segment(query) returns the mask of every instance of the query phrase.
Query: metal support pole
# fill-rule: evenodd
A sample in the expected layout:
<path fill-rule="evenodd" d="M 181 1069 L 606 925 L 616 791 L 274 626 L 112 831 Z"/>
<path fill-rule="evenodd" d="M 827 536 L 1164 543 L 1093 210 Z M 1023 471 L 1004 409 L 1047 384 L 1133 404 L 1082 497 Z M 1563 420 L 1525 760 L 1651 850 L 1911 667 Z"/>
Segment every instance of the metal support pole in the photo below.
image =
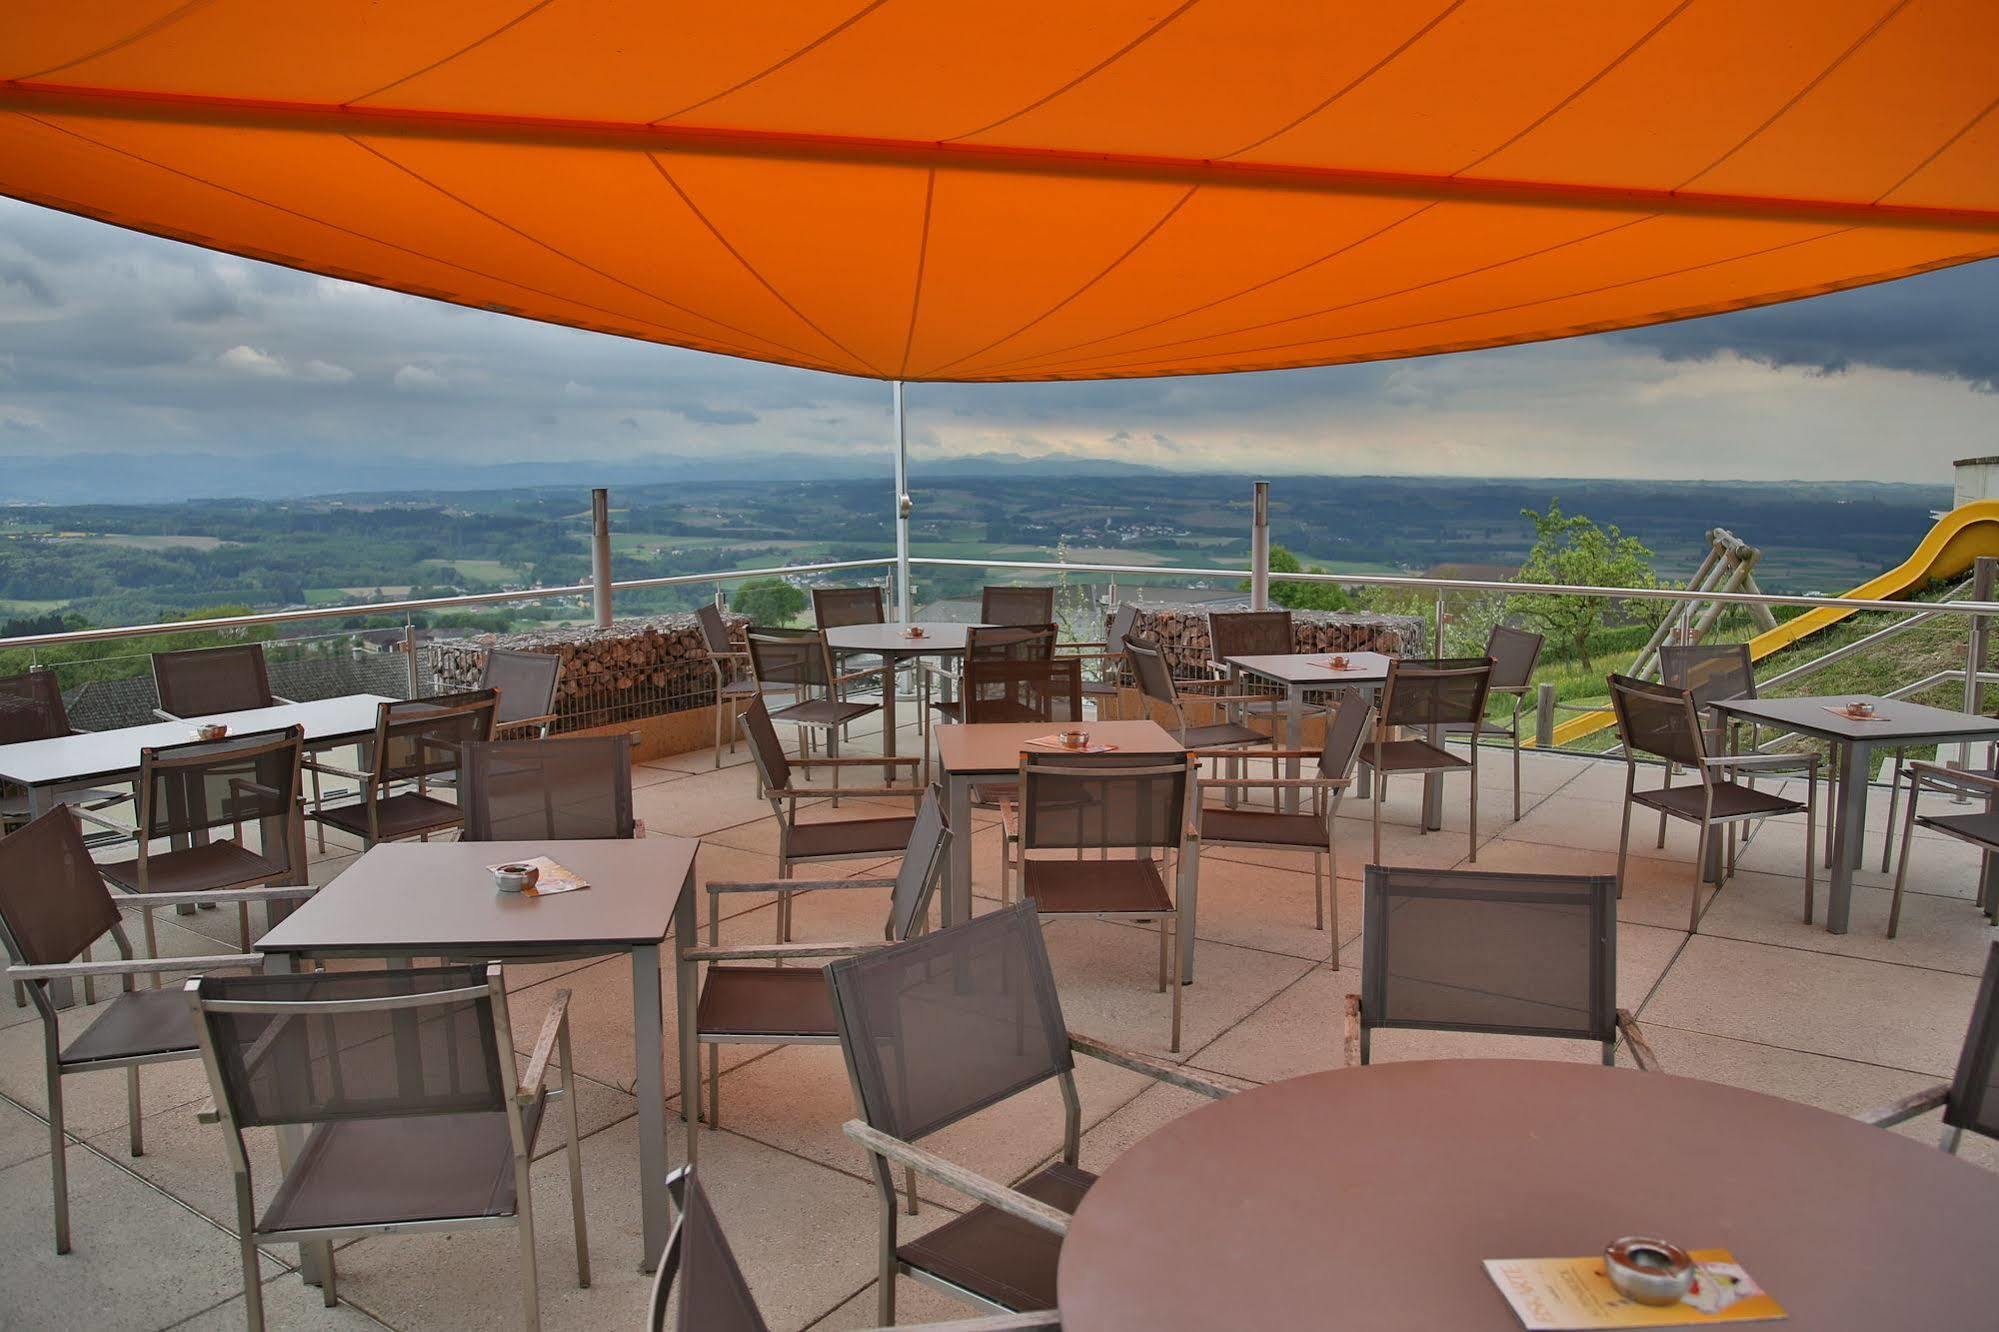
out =
<path fill-rule="evenodd" d="M 612 622 L 612 590 L 609 497 L 608 488 L 595 488 L 592 492 L 592 599 L 594 622 L 597 628 L 608 628 Z"/>
<path fill-rule="evenodd" d="M 1988 660 L 1990 630 L 1990 620 L 1985 616 L 1971 615 L 1964 686 L 1963 711 L 1969 714 L 1979 714 L 1982 692 L 1979 677 Z M 1999 578 L 1999 560 L 1989 556 L 1979 556 L 1974 563 L 1971 594 L 1973 600 L 1984 601 L 1991 598 Z M 1969 743 L 1959 746 L 1959 765 L 1970 769 L 1972 747 Z"/>
<path fill-rule="evenodd" d="M 421 684 L 417 648 L 416 629 L 412 622 L 406 620 L 404 636 L 404 645 L 406 657 L 408 688 L 408 697 L 413 699 L 421 696 Z"/>
<path fill-rule="evenodd" d="M 910 560 L 910 517 L 914 504 L 908 490 L 908 461 L 904 383 L 898 380 L 891 383 L 895 434 L 894 470 L 896 558 L 895 573 L 896 619 L 907 624 L 912 618 L 912 598 Z"/>
<path fill-rule="evenodd" d="M 1440 659 L 1446 656 L 1445 643 L 1446 626 L 1448 618 L 1446 608 L 1446 593 L 1440 589 L 1436 595 L 1434 615 L 1434 628 L 1433 655 Z"/>
<path fill-rule="evenodd" d="M 1556 713 L 1556 687 L 1553 682 L 1543 681 L 1537 686 L 1536 703 L 1536 748 L 1545 751 L 1555 749 Z"/>
<path fill-rule="evenodd" d="M 1270 545 L 1269 506 L 1269 482 L 1256 480 L 1253 484 L 1253 519 L 1251 549 L 1251 609 L 1257 611 L 1267 610 L 1269 605 Z"/>

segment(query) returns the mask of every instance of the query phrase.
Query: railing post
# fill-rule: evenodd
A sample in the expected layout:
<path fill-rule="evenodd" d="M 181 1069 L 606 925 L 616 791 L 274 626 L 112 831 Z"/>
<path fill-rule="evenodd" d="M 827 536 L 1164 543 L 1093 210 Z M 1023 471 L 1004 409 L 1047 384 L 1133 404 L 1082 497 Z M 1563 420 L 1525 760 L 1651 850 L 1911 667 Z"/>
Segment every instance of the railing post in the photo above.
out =
<path fill-rule="evenodd" d="M 895 433 L 894 467 L 896 560 L 894 574 L 896 617 L 899 622 L 908 623 L 912 617 L 912 602 L 910 556 L 910 517 L 914 504 L 908 490 L 908 466 L 904 383 L 898 379 L 891 384 Z"/>
<path fill-rule="evenodd" d="M 408 686 L 410 699 L 420 697 L 422 692 L 417 649 L 416 630 L 412 620 L 406 620 L 404 635 L 404 645 L 406 656 Z"/>
<path fill-rule="evenodd" d="M 1269 602 L 1270 546 L 1269 506 L 1269 484 L 1265 481 L 1255 481 L 1253 485 L 1253 518 L 1251 548 L 1251 609 L 1258 611 L 1268 610 Z"/>
<path fill-rule="evenodd" d="M 1969 714 L 1978 714 L 1982 699 L 1982 688 L 1979 677 L 1986 663 L 1989 648 L 1990 622 L 1986 616 L 1973 614 L 1970 618 L 1963 700 L 1963 711 Z M 1999 559 L 1989 556 L 1979 556 L 1975 561 L 1970 595 L 1974 602 L 1988 602 L 1992 599 L 1999 572 Z M 1972 746 L 1967 743 L 1959 747 L 1959 766 L 1967 769 L 1971 766 Z"/>
<path fill-rule="evenodd" d="M 1435 596 L 1433 655 L 1438 658 L 1446 657 L 1445 636 L 1447 617 L 1446 608 L 1446 593 L 1440 589 Z"/>
<path fill-rule="evenodd" d="M 1536 748 L 1546 751 L 1555 748 L 1556 712 L 1556 688 L 1553 682 L 1543 681 L 1537 686 L 1536 703 Z"/>
<path fill-rule="evenodd" d="M 599 629 L 611 627 L 612 619 L 612 593 L 609 494 L 607 488 L 595 488 L 592 492 L 592 599 L 594 623 Z"/>

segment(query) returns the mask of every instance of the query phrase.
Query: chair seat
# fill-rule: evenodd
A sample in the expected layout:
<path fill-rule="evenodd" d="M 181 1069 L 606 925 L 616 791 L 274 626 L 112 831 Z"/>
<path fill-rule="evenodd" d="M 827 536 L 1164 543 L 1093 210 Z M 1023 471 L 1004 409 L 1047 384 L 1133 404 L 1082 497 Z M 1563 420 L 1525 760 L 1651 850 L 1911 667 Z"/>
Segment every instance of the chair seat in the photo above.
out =
<path fill-rule="evenodd" d="M 421 793 L 407 792 L 383 799 L 377 804 L 379 839 L 388 840 L 456 826 L 463 820 L 458 806 Z M 355 803 L 316 811 L 314 815 L 320 821 L 365 839 L 368 835 L 368 820 L 365 804 Z"/>
<path fill-rule="evenodd" d="M 1172 913 L 1175 907 L 1155 861 L 1126 859 L 1098 860 L 1093 857 L 1085 859 L 1024 859 L 1022 866 L 1023 893 L 1034 900 L 1039 911 L 1046 914 L 1133 913 L 1141 914 Z"/>
<path fill-rule="evenodd" d="M 511 1139 L 504 1111 L 334 1121 L 317 1125 L 256 1227 L 262 1233 L 467 1217 L 514 1215 L 517 1206 Z M 540 1099 L 522 1112 L 530 1151 L 536 1138 L 546 1102 Z"/>
<path fill-rule="evenodd" d="M 1056 1307 L 1056 1276 L 1062 1241 L 1060 1236 L 981 1203 L 961 1216 L 898 1248 L 897 1258 L 909 1266 L 934 1275 L 1014 1312 Z M 1098 1177 L 1091 1173 L 1057 1161 L 1016 1186 L 1019 1192 L 1065 1212 L 1073 1213 Z"/>
<path fill-rule="evenodd" d="M 177 1052 L 192 1053 L 198 1048 L 198 1039 L 187 998 L 178 986 L 119 993 L 88 1028 L 60 1052 L 58 1063 L 67 1066 Z"/>
<path fill-rule="evenodd" d="M 163 893 L 219 890 L 261 883 L 286 873 L 283 867 L 231 840 L 218 840 L 204 845 L 154 854 L 149 857 L 146 891 Z M 141 892 L 137 859 L 99 864 L 96 869 L 106 878 L 127 892 Z"/>
<path fill-rule="evenodd" d="M 1716 782 L 1713 787 L 1712 814 L 1716 819 L 1780 815 L 1802 812 L 1806 809 L 1805 803 L 1780 797 L 1769 791 L 1731 782 Z M 1632 796 L 1633 802 L 1683 819 L 1698 821 L 1702 818 L 1705 801 L 1702 785 L 1689 784 L 1676 787 L 1635 791 Z"/>
<path fill-rule="evenodd" d="M 1270 733 L 1235 723 L 1216 723 L 1188 727 L 1179 740 L 1187 748 L 1192 749 L 1224 747 L 1243 744 L 1269 744 L 1272 738 Z"/>
<path fill-rule="evenodd" d="M 754 680 L 743 680 L 724 684 L 721 690 L 722 698 L 739 698 L 756 696 L 760 691 L 759 687 Z"/>
<path fill-rule="evenodd" d="M 820 699 L 812 699 L 789 705 L 770 713 L 770 721 L 815 726 L 839 726 L 865 716 L 877 710 L 878 705 Z"/>
<path fill-rule="evenodd" d="M 1380 746 L 1379 771 L 1384 773 L 1446 771 L 1469 769 L 1469 761 L 1421 740 L 1406 739 L 1387 742 Z M 1366 743 L 1360 750 L 1359 763 L 1370 768 L 1376 768 L 1376 747 Z"/>
<path fill-rule="evenodd" d="M 1919 815 L 1915 821 L 1919 825 L 1979 845 L 1999 849 L 1999 813 L 1980 812 L 1960 815 Z"/>
<path fill-rule="evenodd" d="M 738 966 L 711 964 L 700 993 L 697 1014 L 697 1030 L 701 1035 L 782 1036 L 837 1038 L 838 1032 L 831 1003 L 831 991 L 821 967 Z"/>
<path fill-rule="evenodd" d="M 793 824 L 785 845 L 789 859 L 831 858 L 870 854 L 899 854 L 905 849 L 915 824 L 914 816 Z"/>
<path fill-rule="evenodd" d="M 1250 843 L 1327 850 L 1329 841 L 1326 819 L 1307 814 L 1204 807 L 1200 814 L 1200 834 L 1202 841 L 1220 843 Z"/>

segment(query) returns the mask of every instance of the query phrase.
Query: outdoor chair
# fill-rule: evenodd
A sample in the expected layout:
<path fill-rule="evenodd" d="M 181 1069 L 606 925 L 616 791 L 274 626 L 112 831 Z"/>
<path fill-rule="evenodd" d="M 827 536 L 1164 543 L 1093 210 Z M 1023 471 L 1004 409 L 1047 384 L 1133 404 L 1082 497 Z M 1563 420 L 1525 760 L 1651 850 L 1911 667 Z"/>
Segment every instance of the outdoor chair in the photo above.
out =
<path fill-rule="evenodd" d="M 69 722 L 57 675 L 46 667 L 35 667 L 23 673 L 0 678 L 0 745 L 63 737 L 79 733 Z M 26 824 L 33 816 L 31 802 L 25 794 L 0 796 L 0 833 Z M 130 798 L 124 793 L 104 789 L 63 791 L 55 797 L 61 802 L 103 808 Z"/>
<path fill-rule="evenodd" d="M 1231 714 L 1240 720 L 1255 719 L 1271 730 L 1274 744 L 1277 721 L 1283 714 L 1285 702 L 1281 696 L 1253 681 L 1242 679 L 1225 661 L 1230 656 L 1287 655 L 1298 652 L 1290 610 L 1268 610 L 1264 611 L 1213 612 L 1208 616 L 1210 635 L 1210 672 L 1228 688 L 1253 697 L 1250 701 L 1234 704 Z M 1325 709 L 1315 706 L 1307 708 L 1308 715 L 1317 715 Z"/>
<path fill-rule="evenodd" d="M 1198 829 L 1195 824 L 1195 761 L 1190 755 L 1158 756 L 1048 752 L 1022 753 L 1017 796 L 1002 800 L 1002 822 L 1015 853 L 1022 898 L 1045 916 L 1078 915 L 1158 924 L 1160 943 L 1158 989 L 1171 995 L 1170 1051 L 1179 1051 L 1181 1038 L 1180 949 L 1175 946 L 1183 896 L 1193 899 L 1199 858 Z M 1066 853 L 1054 858 L 1035 858 L 1034 852 Z M 1171 860 L 1162 871 L 1160 855 Z M 1003 878 L 1003 897 L 1011 893 Z"/>
<path fill-rule="evenodd" d="M 1382 691 L 1375 735 L 1358 760 L 1372 772 L 1373 864 L 1382 864 L 1382 821 L 1388 776 L 1400 774 L 1436 776 L 1465 771 L 1469 776 L 1468 860 L 1475 863 L 1478 849 L 1478 743 L 1469 744 L 1469 758 L 1459 758 L 1442 745 L 1442 733 L 1452 726 L 1468 728 L 1483 720 L 1493 664 L 1489 658 L 1402 659 L 1391 659 Z M 1421 731 L 1421 738 L 1394 738 L 1390 733 L 1398 727 Z M 1427 822 L 1419 812 L 1418 827 L 1427 833 Z"/>
<path fill-rule="evenodd" d="M 705 948 L 691 940 L 679 941 L 677 965 L 689 977 L 706 962 L 695 1018 L 696 1041 L 709 1047 L 707 1124 L 711 1130 L 719 1125 L 720 1046 L 728 1044 L 834 1044 L 839 1039 L 821 963 L 885 946 L 883 942 L 815 942 L 723 946 L 720 937 L 722 893 L 872 889 L 891 889 L 883 940 L 892 943 L 909 939 L 922 931 L 950 837 L 937 794 L 930 790 L 921 801 L 895 877 L 763 882 L 709 882 L 709 935 Z M 814 964 L 805 968 L 785 965 L 800 961 Z M 761 960 L 772 965 L 737 965 Z M 699 1109 L 687 1107 L 683 1118 Z"/>
<path fill-rule="evenodd" d="M 636 834 L 632 802 L 632 738 L 627 734 L 536 740 L 503 740 L 466 744 L 460 798 L 463 821 L 461 842 L 630 839 Z"/>
<path fill-rule="evenodd" d="M 556 990 L 523 1073 L 516 1061 L 503 968 L 492 964 L 194 979 L 187 982 L 181 1011 L 199 1040 L 232 1172 L 248 1327 L 255 1332 L 264 1326 L 259 1249 L 294 1244 L 315 1253 L 325 1307 L 337 1305 L 335 1244 L 368 1235 L 510 1227 L 517 1229 L 525 1326 L 541 1325 L 530 1169 L 534 1149 L 553 1099 L 565 1101 L 568 1169 L 579 1287 L 591 1285 L 567 989 Z M 277 1129 L 284 1179 L 259 1216 L 245 1129 Z M 552 1055 L 561 1062 L 560 1088 L 544 1087 Z"/>
<path fill-rule="evenodd" d="M 1098 663 L 1095 678 L 1083 680 L 1081 688 L 1084 697 L 1091 700 L 1097 716 L 1103 718 L 1107 702 L 1121 709 L 1122 692 L 1127 674 L 1127 656 L 1123 642 L 1135 629 L 1138 610 L 1136 605 L 1127 603 L 1120 606 L 1110 619 L 1106 640 L 1098 642 L 1060 644 L 1062 651 L 1080 661 Z"/>
<path fill-rule="evenodd" d="M 464 746 L 490 738 L 496 701 L 491 689 L 379 704 L 373 738 L 364 754 L 367 771 L 342 769 L 318 757 L 305 760 L 307 769 L 359 781 L 358 800 L 329 808 L 317 804 L 311 815 L 319 824 L 321 850 L 327 825 L 360 839 L 364 847 L 414 837 L 427 841 L 431 835 L 459 827 L 463 819 L 460 806 L 431 794 L 431 786 L 456 782 L 463 759 Z"/>
<path fill-rule="evenodd" d="M 1626 870 L 1633 803 L 1699 825 L 1688 931 L 1697 933 L 1702 887 L 1717 826 L 1802 812 L 1806 815 L 1804 920 L 1810 924 L 1814 912 L 1817 772 L 1817 755 L 1804 755 L 1808 799 L 1803 804 L 1731 778 L 1730 773 L 1796 769 L 1800 755 L 1710 755 L 1696 702 L 1690 692 L 1613 673 L 1608 683 L 1628 768 L 1619 847 L 1618 880 L 1622 886 Z M 1698 774 L 1699 783 L 1673 786 L 1669 767 L 1665 785 L 1652 791 L 1637 789 L 1638 756 L 1645 753 Z M 1732 868 L 1728 856 L 1717 854 L 1712 857 L 1719 868 L 1715 891 L 1722 889 Z"/>
<path fill-rule="evenodd" d="M 1186 717 L 1186 704 L 1206 705 L 1212 710 L 1222 710 L 1232 703 L 1266 701 L 1267 694 L 1230 694 L 1215 692 L 1224 682 L 1209 680 L 1180 681 L 1174 677 L 1162 651 L 1155 643 L 1136 637 L 1125 638 L 1125 655 L 1145 704 L 1166 709 L 1173 719 L 1169 728 L 1181 744 L 1190 749 L 1209 749 L 1249 744 L 1269 744 L 1270 734 L 1230 721 L 1191 724 Z"/>
<path fill-rule="evenodd" d="M 293 701 L 272 694 L 263 644 L 252 642 L 225 646 L 152 653 L 151 664 L 159 703 L 154 714 L 164 720 L 177 720 L 270 707 Z"/>
<path fill-rule="evenodd" d="M 673 1332 L 769 1332 L 694 1166 L 688 1164 L 673 1171 L 665 1181 L 675 1204 L 676 1220 L 665 1245 L 651 1291 L 645 1332 L 667 1332 L 667 1310 L 675 1294 L 680 1299 Z M 920 1325 L 902 1325 L 899 1332 L 1060 1332 L 1060 1314 L 1052 1309 L 1032 1315 L 1011 1314 Z"/>
<path fill-rule="evenodd" d="M 836 774 L 842 765 L 920 765 L 920 756 L 790 759 L 779 742 L 770 715 L 760 697 L 743 713 L 743 724 L 762 790 L 778 822 L 778 878 L 790 881 L 793 869 L 798 864 L 900 854 L 909 841 L 916 822 L 914 815 L 808 822 L 797 818 L 797 805 L 800 800 L 845 795 L 899 797 L 920 800 L 929 789 L 924 786 L 857 788 L 795 786 L 794 771 L 830 766 Z M 790 940 L 793 889 L 779 889 L 777 943 Z"/>
<path fill-rule="evenodd" d="M 1250 758 L 1273 761 L 1273 772 L 1269 777 L 1202 778 L 1200 787 L 1247 787 L 1310 792 L 1310 810 L 1298 812 L 1198 805 L 1199 850 L 1223 846 L 1310 853 L 1312 859 L 1316 929 L 1326 930 L 1330 898 L 1332 967 L 1338 970 L 1340 942 L 1336 834 L 1336 819 L 1342 797 L 1349 786 L 1374 713 L 1370 700 L 1357 689 L 1342 689 L 1334 698 L 1321 749 L 1254 751 Z M 1317 775 L 1292 779 L 1276 774 L 1274 763 L 1295 758 L 1317 760 Z M 1195 751 L 1192 758 L 1232 755 L 1230 751 Z"/>
<path fill-rule="evenodd" d="M 1365 870 L 1361 992 L 1345 999 L 1346 1063 L 1356 1067 L 1370 1062 L 1372 1033 L 1378 1029 L 1420 1029 L 1600 1041 L 1603 1065 L 1613 1065 L 1616 1042 L 1622 1036 L 1640 1070 L 1657 1071 L 1658 1062 L 1632 1014 L 1616 1007 L 1616 880 L 1606 876 L 1574 876 L 1369 866 Z"/>
<path fill-rule="evenodd" d="M 132 843 L 133 857 L 98 864 L 103 879 L 134 897 L 141 912 L 147 953 L 158 955 L 154 912 L 165 894 L 179 903 L 210 903 L 225 899 L 202 895 L 305 881 L 299 796 L 303 729 L 293 728 L 141 750 L 134 826 L 129 828 L 89 809 L 77 808 L 78 816 Z M 247 949 L 251 940 L 248 899 L 237 898 L 240 943 Z M 256 851 L 247 846 L 243 827 L 254 822 L 261 828 Z"/>
<path fill-rule="evenodd" d="M 495 691 L 497 697 L 491 734 L 497 739 L 513 738 L 523 731 L 545 739 L 556 717 L 556 694 L 561 672 L 561 659 L 556 654 L 491 648 L 486 651 L 478 687 Z"/>
<path fill-rule="evenodd" d="M 729 719 L 728 736 L 729 753 L 735 753 L 741 708 L 759 692 L 754 677 L 745 678 L 744 671 L 749 665 L 749 652 L 732 638 L 721 611 L 712 604 L 704 603 L 695 611 L 714 678 L 715 711 L 714 724 L 714 765 L 718 770 L 722 761 L 722 746 L 725 714 Z"/>
<path fill-rule="evenodd" d="M 197 1038 L 181 996 L 174 990 L 135 988 L 137 975 L 263 966 L 264 958 L 253 954 L 135 959 L 116 901 L 93 865 L 74 812 L 59 806 L 0 841 L 0 935 L 12 960 L 8 979 L 25 988 L 42 1026 L 56 1253 L 71 1249 L 63 1078 L 82 1073 L 122 1069 L 126 1080 L 129 1152 L 134 1157 L 144 1154 L 140 1067 L 198 1057 Z M 94 981 L 99 977 L 117 977 L 121 988 L 105 1007 L 63 1043 L 53 986 L 81 979 L 86 1004 L 95 1004 Z M 311 897 L 314 888 L 299 886 L 200 894 L 200 901 L 268 901 Z M 108 933 L 119 955 L 116 960 L 89 960 L 92 947 Z M 159 905 L 190 900 L 182 895 L 159 895 Z"/>
<path fill-rule="evenodd" d="M 815 623 L 821 633 L 830 628 L 885 623 L 885 612 L 882 588 L 869 586 L 853 588 L 815 588 L 812 592 Z"/>
<path fill-rule="evenodd" d="M 1050 624 L 1055 620 L 1054 607 L 1055 587 L 1051 586 L 1004 586 L 986 585 L 982 591 L 980 620 L 984 625 L 1001 626 L 1037 626 Z"/>
<path fill-rule="evenodd" d="M 1987 883 L 1993 855 L 1999 852 L 1999 773 L 1953 769 L 1936 762 L 1919 761 L 1906 764 L 1905 773 L 1909 789 L 1901 835 L 1901 847 L 1892 894 L 1887 937 L 1896 937 L 1914 830 L 1920 826 L 1972 845 L 1980 851 L 1980 885 Z M 1983 800 L 1983 808 L 1975 812 L 1956 814 L 1923 814 L 1918 812 L 1918 796 L 1925 792 L 1948 793 L 1955 797 L 1969 795 Z M 1992 924 L 1999 925 L 1999 898 L 1983 892 L 1980 906 Z"/>
<path fill-rule="evenodd" d="M 1056 1268 L 1070 1216 L 1097 1177 L 1079 1167 L 1081 1117 L 1073 1059 L 1078 1052 L 1216 1100 L 1237 1089 L 1172 1063 L 1068 1032 L 1034 904 L 1024 902 L 906 942 L 829 964 L 834 1013 L 860 1116 L 844 1128 L 872 1157 L 881 1217 L 877 1321 L 895 1323 L 895 1277 L 905 1273 L 989 1311 L 1022 1312 L 1055 1307 Z M 980 1176 L 918 1145 L 926 1137 L 984 1109 L 1051 1080 L 1059 1085 L 1066 1110 L 1061 1158 L 1012 1187 Z M 972 1209 L 905 1243 L 898 1239 L 896 1167 L 907 1167 L 974 1200 Z"/>
<path fill-rule="evenodd" d="M 1990 946 L 1979 989 L 1973 1004 L 1969 1026 L 1952 1081 L 1931 1086 L 1857 1117 L 1863 1122 L 1883 1127 L 1893 1127 L 1942 1106 L 1944 1125 L 1939 1144 L 1944 1151 L 1956 1154 L 1965 1130 L 1999 1140 L 1999 941 Z"/>
<path fill-rule="evenodd" d="M 1521 768 L 1522 712 L 1545 639 L 1539 634 L 1496 624 L 1489 633 L 1485 652 L 1493 664 L 1487 693 L 1509 695 L 1513 706 L 1505 723 L 1484 715 L 1477 722 L 1446 725 L 1444 733 L 1470 735 L 1475 746 L 1479 736 L 1498 735 L 1508 738 L 1512 751 L 1513 821 L 1521 819 Z"/>
<path fill-rule="evenodd" d="M 775 632 L 752 628 L 746 638 L 757 691 L 753 706 L 763 706 L 768 723 L 786 722 L 799 728 L 801 762 L 813 753 L 809 738 L 813 731 L 823 731 L 828 755 L 837 758 L 841 730 L 849 723 L 877 711 L 879 705 L 845 701 L 837 693 L 845 682 L 882 674 L 882 667 L 842 675 L 836 672 L 831 654 L 821 634 L 808 631 Z M 772 710 L 766 701 L 773 695 L 791 700 Z M 747 711 L 739 719 L 739 726 L 747 726 Z"/>

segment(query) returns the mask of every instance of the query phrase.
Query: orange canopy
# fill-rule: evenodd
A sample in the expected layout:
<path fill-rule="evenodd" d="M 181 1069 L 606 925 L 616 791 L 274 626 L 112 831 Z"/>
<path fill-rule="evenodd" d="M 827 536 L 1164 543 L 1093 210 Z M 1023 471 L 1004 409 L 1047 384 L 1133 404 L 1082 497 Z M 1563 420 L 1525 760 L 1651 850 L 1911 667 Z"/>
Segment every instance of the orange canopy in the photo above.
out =
<path fill-rule="evenodd" d="M 1532 341 L 1706 314 L 1879 281 L 1999 253 L 1999 2 L 1984 0 L 1396 0 L 1336 5 L 1305 0 L 806 0 L 729 4 L 632 0 L 11 0 L 0 17 L 0 193 L 308 271 L 576 327 L 818 369 L 909 380 L 1027 380 L 1202 373 L 1363 361 Z"/>

